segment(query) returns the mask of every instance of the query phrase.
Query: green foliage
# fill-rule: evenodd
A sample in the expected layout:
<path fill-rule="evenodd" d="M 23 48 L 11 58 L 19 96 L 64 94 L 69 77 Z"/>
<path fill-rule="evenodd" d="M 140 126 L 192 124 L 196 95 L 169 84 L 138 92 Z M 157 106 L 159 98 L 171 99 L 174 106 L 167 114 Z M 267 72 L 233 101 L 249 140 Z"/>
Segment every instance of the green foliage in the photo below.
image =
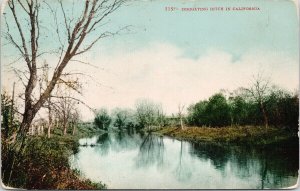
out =
<path fill-rule="evenodd" d="M 209 100 L 205 110 L 208 115 L 207 117 L 208 119 L 207 124 L 208 122 L 209 126 L 219 126 L 217 127 L 225 126 L 229 124 L 230 124 L 230 109 L 227 103 L 227 101 L 225 97 L 220 93 L 218 93 L 209 98 Z"/>
<path fill-rule="evenodd" d="M 279 89 L 273 89 L 273 90 L 267 98 L 265 103 L 267 112 L 269 117 L 270 124 L 276 126 L 283 126 L 291 128 L 295 130 L 295 132 L 298 128 L 299 106 L 299 99 L 297 94 L 293 95 L 287 92 L 285 92 Z"/>
<path fill-rule="evenodd" d="M 2 113 L 1 127 L 5 129 L 5 134 L 7 138 L 8 135 L 9 123 L 11 112 L 11 98 L 9 97 L 5 94 L 1 94 L 1 115 Z"/>
<path fill-rule="evenodd" d="M 188 122 L 191 124 L 201 126 L 209 126 L 218 127 L 225 126 L 229 124 L 230 124 L 230 108 L 225 97 L 220 93 L 211 96 L 208 101 L 201 101 L 195 104 L 195 105 L 188 108 L 189 113 L 188 118 Z"/>
<path fill-rule="evenodd" d="M 4 136 L 4 138 L 7 138 L 12 135 L 12 134 L 16 129 L 19 123 L 15 118 L 14 120 L 14 116 L 12 112 L 12 100 L 11 96 L 8 95 L 7 92 L 4 91 L 1 95 L 1 113 L 2 117 L 1 124 L 2 132 Z M 14 109 L 15 110 L 16 110 L 15 106 Z"/>
<path fill-rule="evenodd" d="M 112 115 L 113 122 L 113 126 L 118 128 L 120 130 L 128 129 L 133 128 L 136 126 L 136 122 L 134 118 L 134 113 L 133 111 L 128 109 L 123 109 L 117 108 L 113 110 Z"/>
<path fill-rule="evenodd" d="M 188 107 L 188 111 L 187 122 L 192 125 L 200 125 L 198 126 L 206 125 L 208 120 L 206 114 L 205 115 L 206 110 L 206 107 L 208 103 L 208 101 L 200 101 L 194 105 L 190 105 L 192 106 Z"/>
<path fill-rule="evenodd" d="M 22 153 L 18 153 L 13 149 L 8 150 L 8 145 L 2 144 L 2 177 L 5 175 L 10 174 L 5 168 L 14 160 L 7 160 L 12 159 L 10 156 L 14 155 L 15 157 L 14 167 L 12 172 L 10 181 L 4 176 L 3 181 L 5 185 L 18 188 L 35 189 L 83 189 L 87 190 L 94 189 L 102 189 L 106 188 L 105 184 L 99 183 L 94 183 L 87 179 L 80 177 L 80 172 L 70 169 L 69 162 L 69 156 L 78 150 L 78 140 L 73 138 L 70 136 L 55 136 L 50 139 L 43 137 L 28 138 L 26 141 L 26 145 Z"/>
<path fill-rule="evenodd" d="M 242 96 L 237 96 L 230 99 L 231 103 L 230 105 L 231 107 L 231 122 L 236 122 L 234 123 L 239 124 L 244 125 L 247 118 L 248 112 L 248 106 L 245 100 Z"/>
<path fill-rule="evenodd" d="M 264 125 L 264 119 L 260 104 L 244 92 L 241 92 L 233 94 L 228 98 L 219 93 L 212 96 L 208 100 L 202 100 L 195 104 L 190 106 L 188 109 L 187 121 L 189 125 L 218 127 L 232 125 Z M 299 99 L 297 94 L 294 95 L 274 86 L 266 93 L 262 104 L 267 114 L 269 125 L 290 128 L 296 131 L 298 126 L 299 106 Z"/>
<path fill-rule="evenodd" d="M 112 120 L 108 113 L 106 109 L 101 109 L 97 114 L 94 120 L 94 123 L 97 128 L 104 130 L 108 130 L 108 129 L 110 125 Z"/>
<path fill-rule="evenodd" d="M 122 115 L 122 113 L 118 113 L 116 116 L 116 118 L 114 122 L 114 126 L 119 128 L 120 129 L 125 128 L 126 126 L 126 115 Z"/>

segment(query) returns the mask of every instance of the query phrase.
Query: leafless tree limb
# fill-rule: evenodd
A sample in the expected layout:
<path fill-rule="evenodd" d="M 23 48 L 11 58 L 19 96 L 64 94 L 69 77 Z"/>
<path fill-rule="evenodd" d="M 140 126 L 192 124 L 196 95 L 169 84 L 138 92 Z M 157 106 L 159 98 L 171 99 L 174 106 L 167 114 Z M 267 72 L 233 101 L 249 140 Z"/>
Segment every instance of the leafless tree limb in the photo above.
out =
<path fill-rule="evenodd" d="M 99 33 L 91 42 L 85 39 L 90 39 L 92 35 L 96 35 L 96 29 L 105 24 L 105 19 L 128 0 L 84 0 L 82 12 L 77 16 L 69 15 L 70 11 L 65 11 L 71 9 L 65 6 L 63 0 L 57 0 L 56 5 L 58 9 L 52 9 L 52 4 L 48 4 L 44 1 L 32 0 L 10 0 L 8 4 L 12 19 L 17 31 L 17 38 L 10 30 L 10 25 L 5 17 L 5 22 L 7 31 L 4 34 L 5 38 L 21 55 L 25 61 L 29 72 L 27 82 L 21 82 L 26 86 L 24 96 L 25 100 L 23 117 L 20 129 L 24 133 L 29 127 L 32 121 L 39 110 L 47 101 L 51 97 L 52 92 L 59 83 L 63 83 L 71 87 L 77 89 L 74 84 L 62 79 L 64 69 L 70 61 L 75 61 L 74 57 L 90 50 L 100 39 L 119 34 L 125 27 L 114 33 L 109 31 L 103 33 Z M 53 27 L 58 38 L 59 48 L 55 51 L 46 51 L 42 52 L 40 46 L 41 39 L 43 39 L 43 31 L 45 26 L 42 25 L 42 18 L 40 17 L 41 5 L 48 7 L 52 15 L 55 27 Z M 57 55 L 58 62 L 49 80 L 49 84 L 37 86 L 39 78 L 38 73 L 42 68 L 38 66 L 39 62 L 38 58 L 47 53 L 52 53 Z M 59 10 L 63 18 L 62 24 L 59 21 L 57 12 Z M 38 99 L 34 99 L 35 94 L 39 90 L 41 91 Z M 19 8 L 25 13 L 21 17 L 19 14 Z M 74 1 L 71 8 L 74 15 Z M 16 70 L 17 75 L 21 77 L 20 72 Z M 66 39 L 63 35 L 63 31 L 65 31 Z"/>
<path fill-rule="evenodd" d="M 19 79 L 20 82 L 21 80 L 21 84 L 22 83 L 25 88 L 26 86 L 26 82 L 24 82 L 24 81 L 20 74 L 21 73 L 26 77 L 24 73 L 16 69 L 14 69 L 15 74 L 16 74 Z"/>
<path fill-rule="evenodd" d="M 84 105 L 85 106 L 94 113 L 95 113 L 95 109 L 94 109 L 87 104 L 83 101 L 79 99 L 73 97 L 67 96 L 52 96 L 54 95 L 50 96 L 53 98 L 64 99 L 65 98 L 74 100 Z"/>
<path fill-rule="evenodd" d="M 16 13 L 14 1 L 8 1 L 8 6 L 9 6 L 12 13 L 20 35 L 22 43 L 22 46 L 24 50 L 24 54 L 22 50 L 21 52 L 21 48 L 20 49 L 18 48 L 20 50 L 22 55 L 24 55 L 24 58 L 30 70 L 31 70 L 31 68 L 29 56 L 27 47 L 26 42 L 24 35 L 24 33 L 21 26 L 19 22 L 19 20 Z M 9 36 L 11 36 L 10 34 Z"/>
<path fill-rule="evenodd" d="M 73 59 L 69 61 L 72 62 L 76 62 L 90 66 L 95 68 L 99 68 L 99 67 L 88 62 L 80 61 L 82 60 Z"/>

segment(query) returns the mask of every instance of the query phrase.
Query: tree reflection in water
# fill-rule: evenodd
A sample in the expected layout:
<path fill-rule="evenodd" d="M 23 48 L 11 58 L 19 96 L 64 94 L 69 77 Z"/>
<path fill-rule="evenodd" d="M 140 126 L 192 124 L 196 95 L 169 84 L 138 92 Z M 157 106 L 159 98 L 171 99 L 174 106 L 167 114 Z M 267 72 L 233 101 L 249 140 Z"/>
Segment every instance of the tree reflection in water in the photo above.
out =
<path fill-rule="evenodd" d="M 155 164 L 159 167 L 162 167 L 164 164 L 164 144 L 163 137 L 156 136 L 151 133 L 150 133 L 145 136 L 145 137 L 139 148 L 139 151 L 137 156 L 136 165 L 138 167 L 148 167 Z"/>
<path fill-rule="evenodd" d="M 88 139 L 83 139 L 83 144 L 87 142 L 98 143 L 91 147 L 87 146 L 79 148 L 80 150 L 73 159 L 76 168 L 79 168 L 82 172 L 95 178 L 100 177 L 97 170 L 106 176 L 101 176 L 101 180 L 111 181 L 117 184 L 122 180 L 124 184 L 132 184 L 139 182 L 146 188 L 158 188 L 163 184 L 172 188 L 207 188 L 249 188 L 253 189 L 290 187 L 295 184 L 298 175 L 299 163 L 299 150 L 298 139 L 294 145 L 290 145 L 282 142 L 280 144 L 261 147 L 248 146 L 242 145 L 238 146 L 213 143 L 192 143 L 159 136 L 150 133 L 140 134 L 134 132 L 122 131 L 102 135 Z M 93 162 L 99 160 L 98 164 Z M 76 161 L 80 161 L 78 166 Z"/>
<path fill-rule="evenodd" d="M 234 174 L 239 177 L 246 179 L 254 174 L 259 174 L 261 184 L 258 188 L 262 189 L 267 188 L 276 188 L 289 186 L 294 183 L 288 181 L 290 176 L 297 176 L 299 167 L 299 144 L 288 144 L 283 142 L 279 145 L 271 145 L 263 147 L 230 146 L 226 146 L 218 144 L 205 143 L 191 144 L 190 151 L 193 155 L 205 160 L 210 160 L 214 167 L 224 173 L 230 170 L 230 173 Z"/>
<path fill-rule="evenodd" d="M 165 151 L 164 138 L 148 133 L 144 138 L 144 139 L 139 148 L 139 152 L 136 161 L 136 165 L 138 168 L 142 168 L 149 167 L 155 165 L 159 168 L 164 168 L 165 164 L 164 157 L 165 159 Z M 190 178 L 192 174 L 192 170 L 189 163 L 188 165 L 184 160 L 184 154 L 186 154 L 184 148 L 186 148 L 187 147 L 189 143 L 181 141 L 180 144 L 180 150 L 178 155 L 178 162 L 175 169 L 171 169 L 177 180 L 181 181 L 185 181 Z M 176 158 L 173 159 L 176 160 Z"/>
<path fill-rule="evenodd" d="M 181 181 L 185 181 L 191 177 L 192 175 L 191 169 L 189 164 L 186 164 L 183 159 L 184 158 L 183 153 L 186 153 L 184 152 L 183 151 L 184 147 L 186 143 L 187 142 L 180 141 L 180 148 L 178 164 L 175 170 L 175 175 L 177 179 L 177 180 Z"/>
<path fill-rule="evenodd" d="M 105 134 L 100 135 L 97 140 L 97 147 L 94 149 L 99 153 L 101 154 L 99 155 L 107 155 L 109 151 L 110 146 L 112 142 L 110 137 L 108 133 L 103 133 Z"/>
<path fill-rule="evenodd" d="M 106 133 L 99 136 L 97 140 L 97 145 L 95 148 L 96 152 L 100 153 L 102 156 L 105 155 L 109 154 L 110 149 L 111 150 L 116 152 L 120 152 L 126 150 L 130 150 L 134 149 L 140 145 L 142 141 L 141 136 L 138 134 L 130 133 L 129 135 L 127 132 L 121 131 L 120 132 L 112 133 Z"/>

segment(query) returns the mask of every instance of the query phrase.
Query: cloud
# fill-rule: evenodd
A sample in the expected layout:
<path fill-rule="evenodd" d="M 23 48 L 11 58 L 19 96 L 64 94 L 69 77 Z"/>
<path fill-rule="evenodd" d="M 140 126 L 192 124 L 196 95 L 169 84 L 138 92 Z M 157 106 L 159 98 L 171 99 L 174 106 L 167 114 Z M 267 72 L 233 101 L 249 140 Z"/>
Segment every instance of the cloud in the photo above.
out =
<path fill-rule="evenodd" d="M 230 53 L 217 49 L 210 49 L 202 56 L 197 59 L 192 59 L 184 56 L 184 49 L 171 44 L 163 43 L 152 43 L 146 47 L 134 51 L 130 51 L 124 48 L 115 49 L 113 53 L 109 54 L 95 51 L 87 54 L 78 59 L 88 62 L 98 67 L 89 67 L 76 62 L 71 63 L 65 68 L 69 71 L 84 73 L 92 77 L 80 76 L 83 82 L 83 95 L 80 99 L 85 101 L 88 105 L 94 108 L 105 107 L 109 109 L 116 107 L 134 107 L 135 101 L 141 98 L 146 98 L 161 103 L 165 111 L 169 114 L 177 112 L 178 104 L 184 104 L 187 106 L 200 100 L 205 99 L 222 89 L 233 90 L 242 86 L 246 87 L 250 85 L 253 75 L 263 72 L 273 83 L 290 90 L 298 88 L 299 71 L 297 58 L 293 58 L 282 52 L 273 52 L 258 50 L 246 53 L 241 56 L 239 60 L 235 60 Z M 13 73 L 5 72 L 5 78 L 2 79 L 2 88 L 11 89 L 11 81 L 17 81 L 17 77 Z M 84 119 L 92 119 L 94 115 L 86 108 L 82 106 L 81 111 Z M 46 59 L 50 61 L 56 59 Z"/>
<path fill-rule="evenodd" d="M 134 52 L 129 52 L 125 50 L 118 50 L 110 55 L 100 55 L 93 56 L 89 55 L 90 62 L 100 67 L 97 72 L 93 67 L 92 71 L 86 68 L 85 72 L 93 74 L 94 80 L 85 87 L 85 96 L 87 103 L 97 108 L 102 107 L 112 108 L 115 107 L 133 107 L 136 99 L 143 98 L 148 98 L 157 102 L 161 102 L 166 112 L 169 113 L 176 112 L 179 103 L 188 105 L 197 101 L 207 98 L 218 91 L 222 88 L 232 90 L 242 86 L 248 86 L 251 82 L 253 75 L 263 72 L 265 76 L 270 78 L 273 83 L 286 88 L 292 90 L 298 87 L 298 67 L 297 60 L 289 57 L 284 54 L 274 53 L 266 51 L 255 51 L 246 53 L 237 61 L 233 61 L 232 55 L 226 52 L 220 50 L 214 49 L 209 50 L 205 55 L 196 60 L 183 57 L 183 50 L 171 44 L 157 43 L 153 43 L 147 47 Z M 113 88 L 102 86 L 94 86 L 96 80 Z"/>

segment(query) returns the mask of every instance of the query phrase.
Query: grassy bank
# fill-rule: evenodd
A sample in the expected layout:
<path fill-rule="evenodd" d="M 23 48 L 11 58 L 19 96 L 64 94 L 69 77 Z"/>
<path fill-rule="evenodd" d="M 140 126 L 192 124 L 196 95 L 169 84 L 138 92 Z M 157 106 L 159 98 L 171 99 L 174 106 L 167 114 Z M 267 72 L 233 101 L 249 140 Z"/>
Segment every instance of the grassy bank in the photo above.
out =
<path fill-rule="evenodd" d="M 154 129 L 154 133 L 161 135 L 169 136 L 177 139 L 195 142 L 209 142 L 232 143 L 239 143 L 255 145 L 262 145 L 274 143 L 287 140 L 293 138 L 297 137 L 297 134 L 289 131 L 282 128 L 268 127 L 268 128 L 256 126 L 234 126 L 232 127 L 213 128 L 205 127 L 186 127 L 183 129 L 176 127 L 168 127 L 155 130 Z"/>
<path fill-rule="evenodd" d="M 26 146 L 23 152 L 15 158 L 13 171 L 11 172 L 11 177 L 7 176 L 2 179 L 4 185 L 16 188 L 37 189 L 82 189 L 86 190 L 91 189 L 105 189 L 106 185 L 100 182 L 99 183 L 95 183 L 81 176 L 79 171 L 70 169 L 69 158 L 71 154 L 78 152 L 79 143 L 78 142 L 79 138 L 89 136 L 100 132 L 87 128 L 79 128 L 75 135 L 70 135 L 70 134 L 63 136 L 61 130 L 56 129 L 50 139 L 44 136 L 39 136 L 29 137 L 26 141 Z M 7 166 L 12 162 L 9 158 L 9 153 L 11 154 L 15 152 L 13 150 L 8 153 L 7 146 L 8 145 L 2 144 L 2 165 Z M 5 173 L 9 176 L 10 172 L 1 172 Z"/>

